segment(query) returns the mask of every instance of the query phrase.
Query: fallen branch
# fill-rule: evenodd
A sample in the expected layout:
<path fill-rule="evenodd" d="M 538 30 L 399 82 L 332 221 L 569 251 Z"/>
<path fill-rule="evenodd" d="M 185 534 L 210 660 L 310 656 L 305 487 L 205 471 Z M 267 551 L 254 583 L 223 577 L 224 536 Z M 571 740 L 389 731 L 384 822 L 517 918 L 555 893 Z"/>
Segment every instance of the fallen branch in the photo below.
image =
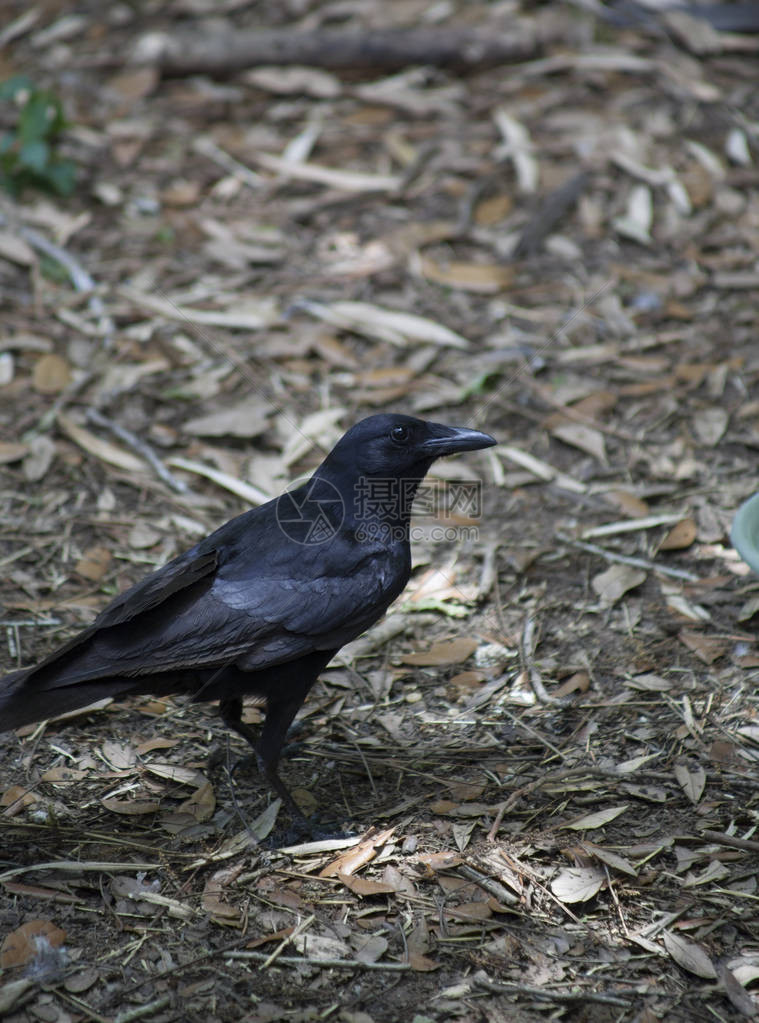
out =
<path fill-rule="evenodd" d="M 164 77 L 203 74 L 223 76 L 261 65 L 303 65 L 342 70 L 361 68 L 388 71 L 412 65 L 428 65 L 467 69 L 527 60 L 541 51 L 544 40 L 530 27 L 513 26 L 508 32 L 433 27 L 427 28 L 373 30 L 360 32 L 331 30 L 300 32 L 289 29 L 222 32 L 213 35 L 153 32 L 140 37 L 133 54 L 134 63 L 156 66 Z"/>

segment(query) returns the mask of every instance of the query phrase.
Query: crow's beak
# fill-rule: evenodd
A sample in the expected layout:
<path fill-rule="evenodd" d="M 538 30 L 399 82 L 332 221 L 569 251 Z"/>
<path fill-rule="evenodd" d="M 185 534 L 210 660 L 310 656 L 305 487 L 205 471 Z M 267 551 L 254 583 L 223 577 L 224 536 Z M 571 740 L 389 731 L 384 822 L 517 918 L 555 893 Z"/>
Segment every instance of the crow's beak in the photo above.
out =
<path fill-rule="evenodd" d="M 481 449 L 495 445 L 497 441 L 491 436 L 482 432 L 466 428 L 458 428 L 445 426 L 441 424 L 430 423 L 430 435 L 418 446 L 424 456 L 435 458 L 464 451 Z"/>

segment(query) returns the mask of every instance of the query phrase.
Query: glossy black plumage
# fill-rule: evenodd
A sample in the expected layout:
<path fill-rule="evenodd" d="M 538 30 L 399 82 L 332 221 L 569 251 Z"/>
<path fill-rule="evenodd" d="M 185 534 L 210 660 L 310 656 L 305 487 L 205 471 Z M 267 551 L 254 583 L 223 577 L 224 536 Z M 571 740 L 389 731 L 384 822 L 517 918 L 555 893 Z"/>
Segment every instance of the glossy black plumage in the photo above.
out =
<path fill-rule="evenodd" d="M 341 647 L 377 621 L 407 584 L 411 562 L 408 535 L 411 496 L 433 461 L 442 455 L 489 446 L 496 442 L 486 434 L 429 423 L 406 416 L 382 414 L 363 419 L 342 437 L 307 484 L 235 518 L 112 601 L 89 627 L 36 666 L 11 673 L 0 680 L 0 732 L 79 708 L 100 699 L 135 694 L 188 693 L 194 700 L 219 700 L 223 720 L 254 746 L 260 767 L 276 791 L 298 812 L 275 771 L 285 733 L 321 670 Z M 405 481 L 401 496 L 367 512 L 358 498 L 367 480 Z M 251 693 L 265 699 L 267 712 L 260 739 L 241 721 L 242 697 Z"/>

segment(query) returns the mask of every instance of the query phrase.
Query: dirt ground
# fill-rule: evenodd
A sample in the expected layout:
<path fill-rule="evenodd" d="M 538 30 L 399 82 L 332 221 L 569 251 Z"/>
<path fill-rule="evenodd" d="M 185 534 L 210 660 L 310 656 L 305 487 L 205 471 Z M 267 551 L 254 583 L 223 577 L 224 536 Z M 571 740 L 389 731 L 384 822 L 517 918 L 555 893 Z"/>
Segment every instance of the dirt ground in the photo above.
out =
<path fill-rule="evenodd" d="M 0 760 L 0 1015 L 12 1021 L 371 1021 L 732 1020 L 759 1011 L 757 584 L 729 543 L 733 512 L 758 487 L 759 38 L 652 5 L 626 23 L 613 4 L 191 0 L 105 4 L 5 1 L 0 29 L 0 79 L 22 72 L 60 96 L 69 122 L 61 149 L 78 167 L 76 189 L 65 199 L 30 191 L 0 200 L 0 669 L 31 663 L 81 628 L 109 598 L 229 518 L 308 472 L 349 424 L 377 410 L 401 411 L 493 433 L 499 446 L 435 466 L 437 516 L 418 510 L 412 583 L 384 621 L 341 653 L 309 695 L 281 773 L 331 839 L 291 844 L 287 817 L 254 772 L 228 770 L 245 751 L 208 706 L 145 697 L 4 735 Z M 281 30 L 292 48 L 322 32 L 360 32 L 377 43 L 346 68 L 322 36 L 319 63 L 208 68 L 199 58 L 223 31 L 222 56 L 260 30 Z M 449 507 L 454 480 L 481 483 L 482 507 Z M 424 66 L 392 55 L 413 30 L 427 33 Z M 469 32 L 519 52 L 487 64 Z M 451 66 L 438 50 L 449 29 L 466 66 Z M 162 32 L 185 64 L 160 57 Z M 12 130 L 18 109 L 4 102 L 1 127 Z"/>

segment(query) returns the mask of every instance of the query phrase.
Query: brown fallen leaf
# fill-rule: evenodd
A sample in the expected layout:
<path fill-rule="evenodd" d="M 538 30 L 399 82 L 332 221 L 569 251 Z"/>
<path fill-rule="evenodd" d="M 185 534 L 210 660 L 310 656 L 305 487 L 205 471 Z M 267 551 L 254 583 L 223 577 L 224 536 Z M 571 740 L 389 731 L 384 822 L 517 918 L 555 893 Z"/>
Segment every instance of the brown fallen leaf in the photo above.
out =
<path fill-rule="evenodd" d="M 68 362 L 61 356 L 54 353 L 42 355 L 35 363 L 33 373 L 33 387 L 38 393 L 47 395 L 58 394 L 66 388 L 72 379 L 71 370 Z"/>
<path fill-rule="evenodd" d="M 354 876 L 341 872 L 339 872 L 337 876 L 342 883 L 351 891 L 355 894 L 361 897 L 366 897 L 375 895 L 396 893 L 396 889 L 390 884 L 365 878 Z"/>
<path fill-rule="evenodd" d="M 0 464 L 11 464 L 24 458 L 29 452 L 29 445 L 24 443 L 12 442 L 0 442 Z"/>
<path fill-rule="evenodd" d="M 95 582 L 99 581 L 106 573 L 112 558 L 111 552 L 107 548 L 100 546 L 95 546 L 88 549 L 77 563 L 74 570 L 80 575 L 89 580 Z"/>
<path fill-rule="evenodd" d="M 410 259 L 410 268 L 413 273 L 435 283 L 456 289 L 482 294 L 495 294 L 505 289 L 514 281 L 514 267 L 497 264 L 482 264 L 454 261 L 444 264 L 438 263 L 430 258 L 416 254 Z"/>
<path fill-rule="evenodd" d="M 710 664 L 726 653 L 728 648 L 727 641 L 713 637 L 708 637 L 694 630 L 682 629 L 678 635 L 680 641 L 706 664 Z"/>
<path fill-rule="evenodd" d="M 624 594 L 642 584 L 646 578 L 646 573 L 634 567 L 620 564 L 615 564 L 593 578 L 591 584 L 594 591 L 600 598 L 600 603 L 605 607 L 611 607 L 621 599 Z"/>
<path fill-rule="evenodd" d="M 659 550 L 680 550 L 688 547 L 693 543 L 696 538 L 698 530 L 696 522 L 692 518 L 688 517 L 675 524 L 669 531 L 659 545 Z"/>
<path fill-rule="evenodd" d="M 160 808 L 160 803 L 157 801 L 141 800 L 124 800 L 113 797 L 109 797 L 101 800 L 101 804 L 110 811 L 121 815 L 132 816 L 138 816 L 150 814 L 157 812 Z"/>
<path fill-rule="evenodd" d="M 554 698 L 559 699 L 563 698 L 574 692 L 586 692 L 590 686 L 590 677 L 587 671 L 580 671 L 575 673 L 563 682 L 553 693 Z"/>
<path fill-rule="evenodd" d="M 107 463 L 129 472 L 139 472 L 145 470 L 146 466 L 144 462 L 129 452 L 105 440 L 101 439 L 74 421 L 71 417 L 59 412 L 57 416 L 57 423 L 67 436 L 91 455 Z"/>
<path fill-rule="evenodd" d="M 478 901 L 452 906 L 446 907 L 445 914 L 457 919 L 468 920 L 482 920 L 487 919 L 492 916 L 492 911 L 487 901 Z"/>
<path fill-rule="evenodd" d="M 650 507 L 646 502 L 628 491 L 620 490 L 609 491 L 605 496 L 605 499 L 616 506 L 625 514 L 632 518 L 640 518 L 647 517 L 650 513 Z"/>
<path fill-rule="evenodd" d="M 463 860 L 462 856 L 458 853 L 450 850 L 443 851 L 427 854 L 420 854 L 415 861 L 418 866 L 421 867 L 421 872 L 430 877 L 434 876 L 435 872 L 443 870 L 449 870 L 461 864 Z"/>
<path fill-rule="evenodd" d="M 33 960 L 38 953 L 38 939 L 45 939 L 50 946 L 57 948 L 62 945 L 66 937 L 66 932 L 58 927 L 49 920 L 41 919 L 35 919 L 26 922 L 6 936 L 0 948 L 0 967 L 5 969 L 25 965 Z"/>
<path fill-rule="evenodd" d="M 479 645 L 479 641 L 471 637 L 461 636 L 454 639 L 433 644 L 427 651 L 409 654 L 402 657 L 402 663 L 419 666 L 440 666 L 460 663 L 468 659 L 472 655 Z"/>
<path fill-rule="evenodd" d="M 242 914 L 240 908 L 229 901 L 229 895 L 227 890 L 240 874 L 243 868 L 242 863 L 216 871 L 206 882 L 201 899 L 203 908 L 215 923 L 227 926 L 240 926 L 242 922 Z"/>
<path fill-rule="evenodd" d="M 371 861 L 377 854 L 379 850 L 389 839 L 393 834 L 396 828 L 392 827 L 377 833 L 369 832 L 361 842 L 345 851 L 320 871 L 319 877 L 334 877 L 342 874 L 351 875 Z"/>

